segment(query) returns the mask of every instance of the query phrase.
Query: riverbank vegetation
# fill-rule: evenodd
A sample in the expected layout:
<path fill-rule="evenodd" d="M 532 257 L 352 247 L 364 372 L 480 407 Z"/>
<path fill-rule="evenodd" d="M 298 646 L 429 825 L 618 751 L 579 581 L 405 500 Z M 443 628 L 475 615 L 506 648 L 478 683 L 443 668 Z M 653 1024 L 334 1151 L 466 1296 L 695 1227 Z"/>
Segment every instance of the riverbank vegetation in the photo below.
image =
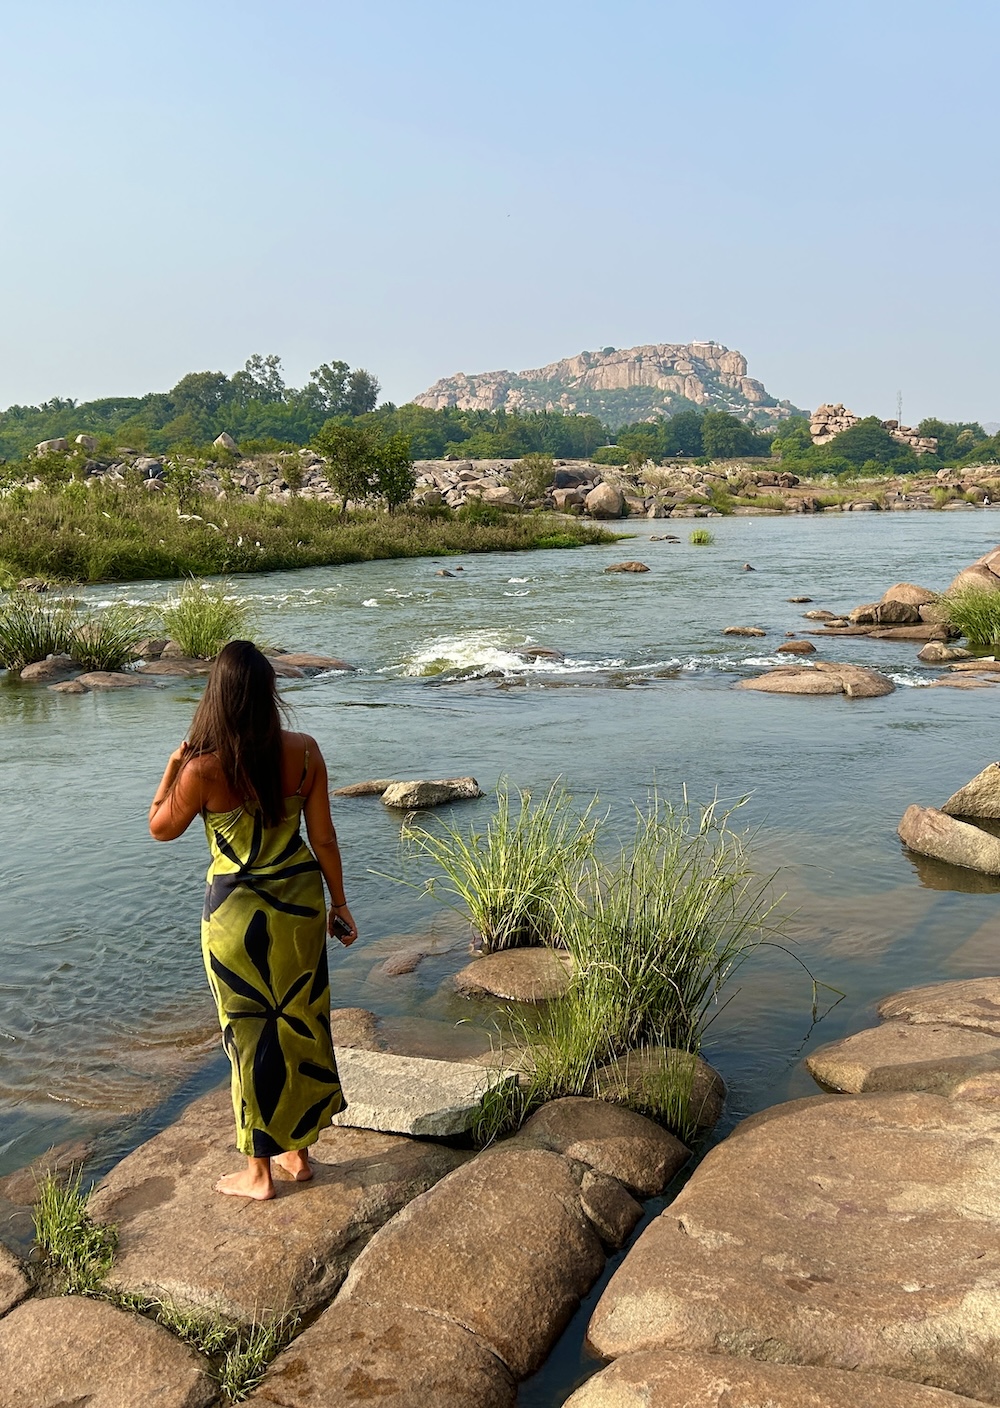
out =
<path fill-rule="evenodd" d="M 965 638 L 969 646 L 975 649 L 989 649 L 1000 645 L 1000 592 L 988 586 L 969 585 L 960 587 L 940 598 L 937 604 L 943 609 L 948 624 L 954 631 Z"/>
<path fill-rule="evenodd" d="M 479 1135 L 489 1138 L 520 1123 L 536 1106 L 560 1096 L 596 1093 L 605 1067 L 633 1056 L 642 1059 L 646 1073 L 641 1092 L 613 1094 L 690 1137 L 700 1113 L 692 1107 L 697 1053 L 723 988 L 743 961 L 766 940 L 774 925 L 769 879 L 758 878 L 751 861 L 748 835 L 731 824 L 735 809 L 674 807 L 654 793 L 645 808 L 636 806 L 631 836 L 620 840 L 596 798 L 579 811 L 567 794 L 554 787 L 536 800 L 523 792 L 515 809 L 506 785 L 499 786 L 497 813 L 484 831 L 465 834 L 449 822 L 411 828 L 406 836 L 410 854 L 438 871 L 423 883 L 430 893 L 462 902 L 487 951 L 527 942 L 564 949 L 573 959 L 568 992 L 543 1005 L 537 1014 L 513 1013 L 514 1062 L 525 1073 L 519 1090 L 487 1099 Z M 503 919 L 504 904 L 523 897 L 508 924 Z"/>
<path fill-rule="evenodd" d="M 223 500 L 195 493 L 186 496 L 183 512 L 175 493 L 148 494 L 141 485 L 104 486 L 69 485 L 37 489 L 15 488 L 0 499 L 0 586 L 29 578 L 87 583 L 270 571 L 394 558 L 573 546 L 613 541 L 613 535 L 595 524 L 576 523 L 544 514 L 509 514 L 486 505 L 465 510 L 405 508 L 391 514 L 363 508 L 343 514 L 326 502 L 292 496 L 287 503 L 235 495 Z"/>

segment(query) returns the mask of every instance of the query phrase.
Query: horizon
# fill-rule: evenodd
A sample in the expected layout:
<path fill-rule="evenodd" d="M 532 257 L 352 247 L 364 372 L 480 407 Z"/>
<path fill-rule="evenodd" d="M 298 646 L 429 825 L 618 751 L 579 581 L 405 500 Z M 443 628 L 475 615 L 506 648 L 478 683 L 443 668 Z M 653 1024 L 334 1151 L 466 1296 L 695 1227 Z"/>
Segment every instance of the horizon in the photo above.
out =
<path fill-rule="evenodd" d="M 905 419 L 1000 420 L 991 332 L 1000 304 L 992 267 L 1000 200 L 983 174 L 992 168 L 991 66 L 1000 17 L 982 0 L 961 0 L 945 14 L 928 3 L 799 7 L 773 0 L 749 12 L 728 0 L 706 15 L 679 5 L 623 0 L 612 16 L 598 4 L 510 5 L 502 32 L 486 16 L 440 0 L 416 13 L 400 0 L 380 0 L 364 10 L 310 0 L 279 16 L 260 0 L 160 7 L 107 0 L 97 14 L 54 0 L 8 17 L 5 76 L 7 201 L 0 229 L 5 337 L 0 348 L 0 405 L 167 391 L 189 370 L 236 370 L 254 352 L 281 354 L 289 384 L 303 385 L 312 367 L 338 357 L 378 375 L 384 397 L 401 405 L 448 375 L 536 368 L 590 349 L 713 340 L 741 353 L 772 396 L 807 408 L 840 400 L 858 413 L 894 417 L 900 391 Z"/>

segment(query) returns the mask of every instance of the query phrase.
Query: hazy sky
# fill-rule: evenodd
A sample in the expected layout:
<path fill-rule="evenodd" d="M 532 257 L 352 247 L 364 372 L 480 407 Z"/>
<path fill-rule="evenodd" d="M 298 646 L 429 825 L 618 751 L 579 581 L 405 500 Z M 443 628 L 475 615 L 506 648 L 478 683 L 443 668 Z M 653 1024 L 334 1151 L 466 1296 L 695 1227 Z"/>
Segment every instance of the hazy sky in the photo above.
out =
<path fill-rule="evenodd" d="M 400 403 L 450 372 L 530 367 L 592 347 L 711 338 L 742 350 L 768 389 L 805 407 L 840 399 L 861 413 L 892 414 L 901 389 L 904 418 L 1000 419 L 997 76 L 1000 12 L 995 0 L 871 0 L 675 3 L 671 0 L 507 0 L 502 6 L 437 0 L 31 0 L 0 0 L 0 404 L 167 389 L 189 369 L 235 370 L 251 352 L 278 352 L 294 385 L 321 361 L 338 357 L 376 372 L 388 397 Z"/>

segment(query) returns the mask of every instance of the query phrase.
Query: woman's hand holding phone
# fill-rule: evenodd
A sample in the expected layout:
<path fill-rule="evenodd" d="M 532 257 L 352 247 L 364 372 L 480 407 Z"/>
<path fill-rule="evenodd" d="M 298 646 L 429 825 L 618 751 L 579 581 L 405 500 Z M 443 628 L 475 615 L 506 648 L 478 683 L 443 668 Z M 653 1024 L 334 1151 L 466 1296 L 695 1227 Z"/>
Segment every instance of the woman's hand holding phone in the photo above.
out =
<path fill-rule="evenodd" d="M 333 907 L 329 910 L 327 928 L 329 936 L 337 939 L 343 946 L 348 947 L 355 941 L 358 935 L 357 928 L 349 909 L 344 905 Z"/>

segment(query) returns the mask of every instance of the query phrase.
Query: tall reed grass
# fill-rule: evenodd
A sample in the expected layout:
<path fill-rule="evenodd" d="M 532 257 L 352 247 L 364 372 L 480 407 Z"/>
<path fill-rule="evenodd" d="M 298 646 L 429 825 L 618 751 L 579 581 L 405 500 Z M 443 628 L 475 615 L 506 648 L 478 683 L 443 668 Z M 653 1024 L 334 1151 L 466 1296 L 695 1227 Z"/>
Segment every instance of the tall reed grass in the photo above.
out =
<path fill-rule="evenodd" d="M 136 646 L 152 630 L 152 614 L 147 609 L 117 603 L 92 612 L 73 624 L 69 652 L 74 660 L 86 671 L 117 671 L 134 659 Z"/>
<path fill-rule="evenodd" d="M 958 589 L 940 598 L 938 604 L 943 609 L 948 624 L 968 641 L 969 645 L 975 648 L 990 648 L 1000 644 L 1000 591 L 986 586 L 969 585 Z"/>
<path fill-rule="evenodd" d="M 163 624 L 170 637 L 179 644 L 186 656 L 198 659 L 210 659 L 231 640 L 245 635 L 250 626 L 251 614 L 246 603 L 234 595 L 230 583 L 205 583 L 192 580 L 185 583 L 179 593 L 172 595 L 160 609 Z"/>
<path fill-rule="evenodd" d="M 0 667 L 18 670 L 51 654 L 68 653 L 74 641 L 75 619 L 73 603 L 60 599 L 49 602 L 35 592 L 14 590 L 0 595 Z"/>
<path fill-rule="evenodd" d="M 689 542 L 693 545 L 704 546 L 714 544 L 714 536 L 709 529 L 701 528 L 692 530 L 689 537 Z"/>

